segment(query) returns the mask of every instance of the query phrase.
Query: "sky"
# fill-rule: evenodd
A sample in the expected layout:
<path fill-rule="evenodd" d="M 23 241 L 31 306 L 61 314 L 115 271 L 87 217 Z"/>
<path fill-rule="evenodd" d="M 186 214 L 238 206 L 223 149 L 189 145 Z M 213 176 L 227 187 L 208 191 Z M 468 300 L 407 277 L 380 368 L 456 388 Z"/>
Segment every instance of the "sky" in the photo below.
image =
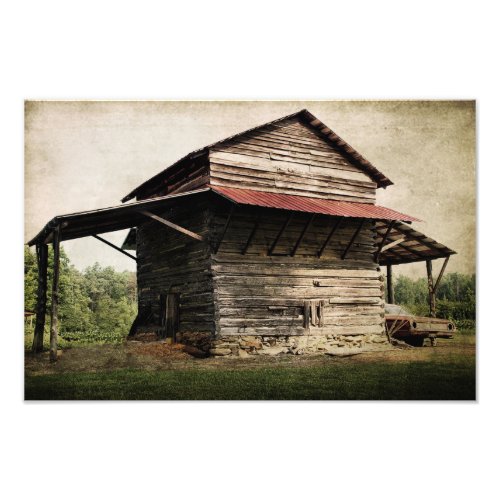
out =
<path fill-rule="evenodd" d="M 394 182 L 393 186 L 377 190 L 377 204 L 412 215 L 423 221 L 412 224 L 415 228 L 456 251 L 449 261 L 447 272 L 474 273 L 476 262 L 476 122 L 474 101 L 123 101 L 26 101 L 25 106 L 25 242 L 32 238 L 53 216 L 122 204 L 120 200 L 134 188 L 191 151 L 239 132 L 305 108 L 321 120 Z M 73 265 L 82 270 L 96 262 L 122 270 L 135 270 L 135 262 L 92 237 L 62 243 Z M 395 266 L 395 273 L 418 277 L 425 275 L 425 263 Z M 103 236 L 120 246 L 127 230 Z"/>

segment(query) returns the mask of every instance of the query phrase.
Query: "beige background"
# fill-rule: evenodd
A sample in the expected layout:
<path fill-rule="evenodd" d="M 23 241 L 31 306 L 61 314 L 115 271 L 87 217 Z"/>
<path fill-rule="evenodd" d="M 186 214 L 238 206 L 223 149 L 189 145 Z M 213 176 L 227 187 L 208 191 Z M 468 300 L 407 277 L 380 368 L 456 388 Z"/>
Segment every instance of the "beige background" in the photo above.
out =
<path fill-rule="evenodd" d="M 120 204 L 120 199 L 138 185 L 189 152 L 233 134 L 305 108 L 317 116 L 393 181 L 395 185 L 378 190 L 377 203 L 418 217 L 425 222 L 414 223 L 414 227 L 459 252 L 450 260 L 448 271 L 475 272 L 475 103 L 470 101 L 301 101 L 188 102 L 174 101 L 150 102 L 26 102 L 25 131 L 25 241 L 34 236 L 49 219 L 56 215 Z M 81 270 L 96 261 L 122 269 L 136 269 L 133 261 L 91 237 L 63 243 L 72 262 Z M 397 266 L 396 272 L 417 276 L 424 276 L 425 264 Z M 120 244 L 127 232 L 108 233 L 107 238 Z"/>

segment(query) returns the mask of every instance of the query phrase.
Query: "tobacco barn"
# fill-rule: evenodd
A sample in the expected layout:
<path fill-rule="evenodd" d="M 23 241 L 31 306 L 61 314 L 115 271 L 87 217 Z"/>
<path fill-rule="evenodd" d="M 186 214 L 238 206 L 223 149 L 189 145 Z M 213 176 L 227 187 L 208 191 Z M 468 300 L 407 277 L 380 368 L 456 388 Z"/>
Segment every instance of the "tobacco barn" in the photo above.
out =
<path fill-rule="evenodd" d="M 131 338 L 150 336 L 191 344 L 217 355 L 243 352 L 299 352 L 387 342 L 384 326 L 385 285 L 388 289 L 389 302 L 393 302 L 391 266 L 425 261 L 428 274 L 430 315 L 435 314 L 434 293 L 450 256 L 454 251 L 410 227 L 417 218 L 375 204 L 377 189 L 390 186 L 393 182 L 306 109 L 195 150 L 125 195 L 122 205 L 54 217 L 28 244 L 36 245 L 39 269 L 38 303 L 34 350 L 41 350 L 46 308 L 48 243 L 54 245 L 54 274 L 51 310 L 51 357 L 55 360 L 57 345 L 57 301 L 59 244 L 63 241 L 91 235 L 137 261 L 138 315 L 130 331 Z M 112 245 L 101 234 L 131 228 L 121 249 Z M 433 281 L 432 260 L 445 259 L 437 280 Z M 381 266 L 386 266 L 387 286 Z"/>

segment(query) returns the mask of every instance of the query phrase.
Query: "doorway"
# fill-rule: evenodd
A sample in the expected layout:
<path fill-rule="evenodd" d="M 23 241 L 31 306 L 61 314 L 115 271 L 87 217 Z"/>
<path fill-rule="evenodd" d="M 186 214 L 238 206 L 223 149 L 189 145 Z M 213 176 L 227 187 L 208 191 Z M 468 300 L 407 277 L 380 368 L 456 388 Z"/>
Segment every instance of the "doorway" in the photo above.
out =
<path fill-rule="evenodd" d="M 160 338 L 171 338 L 174 343 L 176 340 L 176 335 L 179 330 L 179 293 L 168 293 L 160 295 Z"/>

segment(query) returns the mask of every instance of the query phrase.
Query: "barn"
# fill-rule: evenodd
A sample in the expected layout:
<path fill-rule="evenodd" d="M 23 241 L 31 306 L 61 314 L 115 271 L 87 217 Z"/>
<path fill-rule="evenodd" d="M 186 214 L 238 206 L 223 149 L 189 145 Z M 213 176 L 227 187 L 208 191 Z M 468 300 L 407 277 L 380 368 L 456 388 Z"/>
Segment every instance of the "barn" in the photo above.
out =
<path fill-rule="evenodd" d="M 376 191 L 394 183 L 306 109 L 193 151 L 128 193 L 119 206 L 53 217 L 28 244 L 36 246 L 39 269 L 38 303 L 34 350 L 41 350 L 46 309 L 48 244 L 54 245 L 54 274 L 51 310 L 51 360 L 57 357 L 58 256 L 60 242 L 91 235 L 137 261 L 138 315 L 130 331 L 130 338 L 166 338 L 194 346 L 217 356 L 242 352 L 297 353 L 387 342 L 384 324 L 385 287 L 389 302 L 394 302 L 392 287 L 392 266 L 415 262 L 426 263 L 429 287 L 429 314 L 435 315 L 434 294 L 453 250 L 412 228 L 416 218 L 376 204 Z M 112 245 L 101 234 L 131 228 L 121 249 Z M 432 261 L 444 259 L 438 278 L 434 281 Z M 387 283 L 382 270 L 386 266 Z"/>

